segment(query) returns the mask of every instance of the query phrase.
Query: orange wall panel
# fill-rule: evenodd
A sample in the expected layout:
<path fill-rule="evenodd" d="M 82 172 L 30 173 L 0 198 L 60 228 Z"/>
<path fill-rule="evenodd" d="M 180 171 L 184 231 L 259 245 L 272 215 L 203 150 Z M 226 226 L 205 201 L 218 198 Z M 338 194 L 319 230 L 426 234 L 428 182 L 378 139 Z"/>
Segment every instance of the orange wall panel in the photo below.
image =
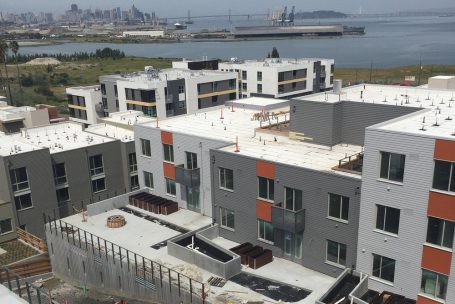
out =
<path fill-rule="evenodd" d="M 455 141 L 445 140 L 441 140 L 437 139 L 435 144 L 435 148 L 434 157 L 436 159 L 450 161 L 455 162 Z"/>
<path fill-rule="evenodd" d="M 452 257 L 452 253 L 447 251 L 424 245 L 423 247 L 422 264 L 422 268 L 447 275 L 447 277 L 450 273 L 451 261 Z"/>
<path fill-rule="evenodd" d="M 263 201 L 261 200 L 256 200 L 256 210 L 257 218 L 263 220 L 270 222 L 271 222 L 272 218 L 272 203 Z"/>
<path fill-rule="evenodd" d="M 172 145 L 173 143 L 173 134 L 171 132 L 161 131 L 161 139 L 163 144 L 167 144 Z"/>
<path fill-rule="evenodd" d="M 256 172 L 257 176 L 265 177 L 266 178 L 271 179 L 275 179 L 275 167 L 274 163 L 265 162 L 263 161 L 257 160 L 256 163 Z"/>
<path fill-rule="evenodd" d="M 430 216 L 441 218 L 448 220 L 455 221 L 455 196 L 453 195 L 446 194 L 435 192 L 430 192 L 429 199 L 428 209 L 427 214 Z"/>
<path fill-rule="evenodd" d="M 417 304 L 440 304 L 440 302 L 433 300 L 430 299 L 422 296 L 418 296 L 417 300 Z"/>
<path fill-rule="evenodd" d="M 163 168 L 164 176 L 167 178 L 175 180 L 175 166 L 172 164 L 165 162 L 163 164 Z"/>

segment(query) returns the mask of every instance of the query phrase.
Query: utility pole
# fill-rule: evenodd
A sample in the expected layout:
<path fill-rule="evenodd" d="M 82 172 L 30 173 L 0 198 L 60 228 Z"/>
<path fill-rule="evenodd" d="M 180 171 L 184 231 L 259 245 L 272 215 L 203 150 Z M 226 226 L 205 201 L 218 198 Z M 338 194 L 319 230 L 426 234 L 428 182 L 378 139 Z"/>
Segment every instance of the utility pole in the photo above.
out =
<path fill-rule="evenodd" d="M 419 68 L 418 82 L 418 86 L 420 86 L 421 80 L 421 75 L 423 67 L 422 64 L 422 59 L 420 55 Z"/>
<path fill-rule="evenodd" d="M 373 61 L 371 61 L 370 70 L 370 77 L 369 82 L 372 83 L 372 79 L 373 65 Z"/>

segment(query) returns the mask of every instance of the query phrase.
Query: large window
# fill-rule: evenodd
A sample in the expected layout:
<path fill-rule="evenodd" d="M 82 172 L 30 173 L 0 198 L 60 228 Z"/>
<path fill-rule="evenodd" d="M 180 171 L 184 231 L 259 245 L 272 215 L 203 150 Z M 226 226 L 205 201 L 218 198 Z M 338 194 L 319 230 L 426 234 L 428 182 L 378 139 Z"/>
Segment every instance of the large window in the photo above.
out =
<path fill-rule="evenodd" d="M 383 206 L 381 205 L 377 205 L 377 210 L 376 229 L 384 231 L 390 233 L 394 234 L 398 234 L 399 229 L 400 217 L 400 210 L 395 208 Z"/>
<path fill-rule="evenodd" d="M 33 207 L 32 198 L 30 193 L 26 193 L 28 194 L 18 195 L 20 196 L 15 196 L 15 202 L 16 210 L 21 210 Z"/>
<path fill-rule="evenodd" d="M 448 277 L 444 275 L 434 272 L 422 269 L 421 292 L 422 293 L 440 299 L 445 300 L 447 291 Z"/>
<path fill-rule="evenodd" d="M 274 180 L 269 179 L 262 177 L 258 177 L 258 197 L 264 199 L 273 201 L 274 199 Z"/>
<path fill-rule="evenodd" d="M 284 234 L 284 244 L 283 248 L 284 254 L 289 256 L 290 255 L 292 254 L 292 243 L 293 235 L 291 232 L 285 231 Z"/>
<path fill-rule="evenodd" d="M 302 191 L 296 189 L 285 187 L 285 208 L 289 210 L 296 211 L 297 211 L 301 210 L 303 206 Z"/>
<path fill-rule="evenodd" d="M 169 195 L 176 196 L 176 182 L 174 180 L 165 178 L 166 186 L 166 193 Z"/>
<path fill-rule="evenodd" d="M 274 242 L 273 230 L 273 226 L 272 223 L 263 220 L 259 220 L 258 218 L 258 237 L 260 240 L 272 243 Z"/>
<path fill-rule="evenodd" d="M 236 87 L 236 79 L 230 79 L 229 82 L 229 88 L 231 89 L 235 89 Z"/>
<path fill-rule="evenodd" d="M 372 275 L 383 280 L 388 281 L 393 283 L 394 281 L 395 269 L 395 260 L 385 257 L 379 255 L 373 254 L 373 264 Z"/>
<path fill-rule="evenodd" d="M 295 237 L 295 258 L 301 259 L 302 257 L 302 247 L 303 249 L 302 235 L 300 234 L 296 234 Z"/>
<path fill-rule="evenodd" d="M 55 185 L 59 185 L 66 184 L 67 182 L 66 172 L 65 165 L 64 163 L 53 164 L 53 169 L 54 179 Z"/>
<path fill-rule="evenodd" d="M 0 235 L 12 232 L 12 220 L 10 219 L 3 219 L 5 220 L 0 220 Z"/>
<path fill-rule="evenodd" d="M 247 91 L 247 87 L 248 89 L 247 84 L 248 83 L 243 82 L 245 83 L 242 83 L 242 91 Z"/>
<path fill-rule="evenodd" d="M 186 164 L 188 169 L 194 169 L 198 168 L 197 159 L 197 154 L 195 153 L 189 152 L 185 152 L 186 156 Z"/>
<path fill-rule="evenodd" d="M 233 179 L 233 170 L 224 168 L 219 168 L 219 186 L 221 189 L 230 190 L 234 190 Z"/>
<path fill-rule="evenodd" d="M 59 205 L 60 205 L 69 201 L 70 200 L 69 191 L 68 187 L 64 187 L 66 188 L 61 188 L 56 190 L 57 201 Z"/>
<path fill-rule="evenodd" d="M 333 263 L 339 265 L 345 266 L 346 264 L 346 246 L 347 245 L 336 242 L 328 240 L 327 239 L 326 258 L 327 262 Z"/>
<path fill-rule="evenodd" d="M 129 171 L 130 173 L 134 173 L 137 172 L 137 162 L 136 153 L 129 153 L 128 158 L 129 167 Z"/>
<path fill-rule="evenodd" d="M 235 228 L 235 215 L 234 211 L 224 208 L 220 207 L 220 211 L 221 225 L 222 228 L 226 228 L 232 230 L 236 229 Z"/>
<path fill-rule="evenodd" d="M 340 220 L 344 221 L 348 221 L 349 219 L 349 197 L 342 196 L 337 194 L 329 193 L 328 198 L 328 216 L 331 218 Z"/>
<path fill-rule="evenodd" d="M 135 175 L 130 176 L 130 185 L 131 191 L 132 191 L 136 190 L 140 188 L 139 183 L 139 179 L 137 174 Z"/>
<path fill-rule="evenodd" d="M 439 190 L 455 192 L 455 163 L 448 162 L 446 161 L 442 161 L 436 160 L 435 165 L 433 183 L 433 188 Z"/>
<path fill-rule="evenodd" d="M 93 193 L 101 192 L 102 191 L 106 190 L 105 179 L 106 178 L 100 178 L 98 179 L 92 180 L 92 189 Z"/>
<path fill-rule="evenodd" d="M 154 187 L 153 174 L 149 172 L 143 170 L 144 180 L 145 187 L 151 188 L 153 189 Z"/>
<path fill-rule="evenodd" d="M 242 80 L 247 80 L 247 71 L 242 71 Z"/>
<path fill-rule="evenodd" d="M 263 89 L 262 84 L 257 84 L 257 93 L 260 94 L 261 94 Z"/>
<path fill-rule="evenodd" d="M 174 156 L 173 145 L 165 144 L 163 144 L 164 158 L 165 161 L 173 163 L 174 161 Z"/>
<path fill-rule="evenodd" d="M 455 223 L 453 222 L 437 218 L 429 217 L 428 219 L 427 238 L 426 240 L 427 242 L 435 245 L 452 249 L 453 245 L 454 231 Z"/>
<path fill-rule="evenodd" d="M 27 171 L 25 167 L 21 167 L 23 168 L 19 168 L 10 170 L 10 177 L 12 188 L 14 192 L 29 189 L 29 185 Z"/>
<path fill-rule="evenodd" d="M 200 208 L 200 194 L 199 187 L 186 187 L 186 195 L 188 208 L 192 210 L 196 209 L 199 210 Z"/>
<path fill-rule="evenodd" d="M 258 71 L 257 74 L 257 81 L 262 81 L 262 72 Z"/>
<path fill-rule="evenodd" d="M 141 149 L 142 155 L 149 157 L 151 157 L 151 151 L 150 140 L 144 139 L 140 139 L 141 145 Z"/>
<path fill-rule="evenodd" d="M 381 152 L 381 159 L 380 178 L 387 179 L 392 181 L 403 182 L 404 171 L 405 167 L 405 155 L 386 152 Z"/>
<path fill-rule="evenodd" d="M 90 168 L 90 175 L 93 176 L 95 176 L 104 173 L 103 160 L 103 158 L 101 154 L 97 154 L 99 155 L 90 156 L 89 158 Z"/>

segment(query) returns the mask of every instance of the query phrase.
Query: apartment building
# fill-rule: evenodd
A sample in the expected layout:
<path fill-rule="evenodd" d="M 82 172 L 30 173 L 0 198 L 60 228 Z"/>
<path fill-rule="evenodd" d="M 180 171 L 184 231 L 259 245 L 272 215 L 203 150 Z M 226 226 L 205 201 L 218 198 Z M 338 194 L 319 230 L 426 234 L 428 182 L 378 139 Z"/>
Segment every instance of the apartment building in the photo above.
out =
<path fill-rule="evenodd" d="M 44 211 L 49 212 L 56 208 L 60 216 L 73 212 L 71 204 L 79 206 L 85 205 L 127 192 L 136 187 L 132 178 L 133 171 L 126 168 L 134 167 L 134 159 L 128 162 L 130 154 L 134 152 L 133 136 L 125 130 L 113 129 L 100 135 L 95 134 L 97 129 L 87 132 L 82 125 L 72 122 L 68 122 L 42 127 L 24 129 L 19 133 L 8 135 L 0 135 L 0 194 L 1 208 L 10 208 L 7 204 L 12 205 L 13 217 L 4 218 L 6 213 L 1 213 L 0 221 L 7 220 L 5 227 L 9 228 L 9 218 L 12 226 L 19 226 L 36 235 L 43 236 L 43 228 L 42 215 Z"/>
<path fill-rule="evenodd" d="M 226 101 L 235 100 L 237 96 L 237 73 L 222 73 L 218 71 L 194 71 L 183 69 L 169 69 L 159 70 L 152 67 L 146 67 L 145 71 L 126 75 L 100 76 L 103 109 L 105 113 L 120 111 L 135 110 L 143 112 L 146 116 L 157 117 L 161 119 L 184 114 L 190 114 L 202 109 L 215 106 L 224 105 Z"/>
<path fill-rule="evenodd" d="M 329 90 L 333 87 L 334 59 L 313 59 L 309 58 L 297 59 L 280 58 L 276 59 L 252 60 L 246 60 L 244 61 L 234 58 L 229 62 L 223 62 L 219 63 L 219 70 L 226 72 L 234 72 L 238 73 L 239 83 L 239 93 L 238 98 L 245 98 L 255 96 L 261 96 L 275 98 L 290 98 Z"/>
<path fill-rule="evenodd" d="M 181 61 L 176 61 L 172 62 L 172 67 L 174 68 L 192 70 L 218 70 L 219 63 L 219 59 L 210 59 L 203 57 L 205 58 L 192 60 L 183 58 Z"/>
<path fill-rule="evenodd" d="M 0 132 L 9 133 L 13 133 L 20 132 L 20 129 L 25 127 L 26 128 L 48 125 L 50 124 L 50 118 L 49 114 L 48 109 L 31 107 L 27 106 L 19 107 L 10 106 L 4 101 L 0 101 Z"/>
<path fill-rule="evenodd" d="M 68 106 L 70 113 L 70 120 L 81 123 L 85 125 L 96 124 L 99 117 L 103 117 L 101 93 L 99 84 L 94 86 L 76 87 L 66 89 L 66 92 L 68 100 Z"/>

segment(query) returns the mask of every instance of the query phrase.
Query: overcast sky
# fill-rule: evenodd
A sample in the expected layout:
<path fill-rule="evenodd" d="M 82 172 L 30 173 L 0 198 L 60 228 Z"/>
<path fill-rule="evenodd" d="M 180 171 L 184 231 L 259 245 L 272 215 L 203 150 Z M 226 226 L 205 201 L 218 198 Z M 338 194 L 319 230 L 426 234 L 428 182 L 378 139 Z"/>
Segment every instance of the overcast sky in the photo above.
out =
<path fill-rule="evenodd" d="M 155 11 L 158 15 L 168 17 L 185 15 L 189 8 L 194 16 L 201 14 L 212 13 L 226 13 L 230 9 L 235 13 L 243 12 L 248 13 L 266 13 L 268 8 L 273 9 L 281 7 L 296 5 L 297 11 L 301 10 L 305 11 L 322 10 L 335 10 L 347 13 L 351 13 L 358 12 L 361 6 L 364 13 L 374 13 L 391 12 L 409 10 L 451 8 L 455 7 L 455 0 L 435 0 L 431 1 L 425 0 L 286 0 L 191 0 L 81 0 L 0 0 L 0 11 L 7 12 L 18 12 L 31 11 L 35 12 L 44 11 L 50 11 L 54 13 L 61 13 L 69 9 L 71 3 L 77 3 L 81 9 L 92 8 L 90 9 L 100 8 L 107 9 L 119 6 L 123 9 L 129 8 L 133 3 L 141 10 L 145 12 Z"/>

